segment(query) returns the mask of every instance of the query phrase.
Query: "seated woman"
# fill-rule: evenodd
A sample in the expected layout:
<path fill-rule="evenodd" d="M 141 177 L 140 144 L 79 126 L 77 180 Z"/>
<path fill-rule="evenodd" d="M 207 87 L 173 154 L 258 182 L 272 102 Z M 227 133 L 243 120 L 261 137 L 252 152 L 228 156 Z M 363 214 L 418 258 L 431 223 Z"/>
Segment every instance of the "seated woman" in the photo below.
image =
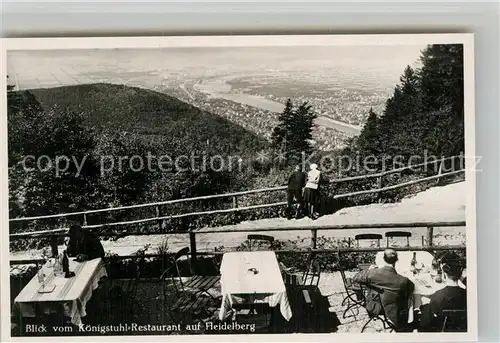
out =
<path fill-rule="evenodd" d="M 444 321 L 443 310 L 467 310 L 467 297 L 466 290 L 458 285 L 459 280 L 462 274 L 462 268 L 455 257 L 449 255 L 442 259 L 441 266 L 444 277 L 445 287 L 431 295 L 429 303 L 421 306 L 421 314 L 419 324 L 419 331 L 426 332 L 437 332 L 441 331 Z M 449 323 L 453 326 L 456 326 L 454 331 L 466 331 L 466 317 L 465 322 L 457 323 Z"/>
<path fill-rule="evenodd" d="M 102 245 L 97 235 L 87 230 L 84 230 L 81 226 L 77 224 L 70 225 L 67 235 L 69 238 L 67 249 L 68 256 L 72 257 L 76 257 L 78 261 L 82 261 L 89 260 L 97 258 L 101 258 L 105 256 L 105 253 Z"/>

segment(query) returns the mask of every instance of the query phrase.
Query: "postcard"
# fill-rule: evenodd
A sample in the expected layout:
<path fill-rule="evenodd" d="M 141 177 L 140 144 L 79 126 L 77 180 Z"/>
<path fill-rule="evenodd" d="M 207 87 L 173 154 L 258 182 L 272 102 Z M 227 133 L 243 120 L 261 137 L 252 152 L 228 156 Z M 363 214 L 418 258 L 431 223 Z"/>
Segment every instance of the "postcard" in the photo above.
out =
<path fill-rule="evenodd" d="M 4 229 L 2 243 L 2 341 L 165 341 L 349 341 L 464 341 L 477 339 L 475 176 L 478 160 L 474 152 L 474 46 L 472 34 L 395 34 L 391 35 L 297 35 L 3 39 L 2 135 L 2 176 L 4 180 Z"/>

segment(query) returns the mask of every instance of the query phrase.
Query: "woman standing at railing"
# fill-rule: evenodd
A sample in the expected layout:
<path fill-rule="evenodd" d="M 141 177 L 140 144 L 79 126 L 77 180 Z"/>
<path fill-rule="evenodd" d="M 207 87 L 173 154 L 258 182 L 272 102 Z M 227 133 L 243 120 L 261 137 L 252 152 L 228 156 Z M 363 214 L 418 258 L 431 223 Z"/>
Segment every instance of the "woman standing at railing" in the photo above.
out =
<path fill-rule="evenodd" d="M 310 171 L 308 172 L 306 185 L 304 189 L 304 201 L 306 205 L 306 209 L 307 213 L 310 218 L 315 219 L 318 217 L 318 213 L 316 212 L 316 208 L 318 200 L 318 188 L 321 176 L 321 172 L 316 168 L 318 168 L 317 164 L 312 163 L 310 167 Z"/>

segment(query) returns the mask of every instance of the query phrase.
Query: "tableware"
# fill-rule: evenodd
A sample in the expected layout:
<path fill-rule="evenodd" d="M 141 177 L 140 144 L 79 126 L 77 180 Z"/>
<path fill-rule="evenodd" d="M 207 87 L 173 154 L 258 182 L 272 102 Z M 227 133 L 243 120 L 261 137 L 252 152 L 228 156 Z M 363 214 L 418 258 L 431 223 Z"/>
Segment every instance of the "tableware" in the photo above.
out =
<path fill-rule="evenodd" d="M 50 284 L 52 285 L 43 285 L 43 287 L 37 291 L 39 292 L 37 293 L 50 293 L 55 290 L 56 285 L 54 284 Z"/>

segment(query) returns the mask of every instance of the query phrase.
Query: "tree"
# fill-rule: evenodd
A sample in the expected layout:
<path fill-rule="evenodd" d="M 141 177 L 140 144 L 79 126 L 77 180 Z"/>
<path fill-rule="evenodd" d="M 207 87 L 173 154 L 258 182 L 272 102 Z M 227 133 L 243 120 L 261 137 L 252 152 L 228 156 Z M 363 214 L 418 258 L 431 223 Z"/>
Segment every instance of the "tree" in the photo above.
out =
<path fill-rule="evenodd" d="M 426 115 L 425 119 L 428 129 L 423 139 L 428 142 L 433 142 L 431 152 L 437 155 L 450 156 L 457 155 L 464 151 L 464 91 L 463 68 L 463 44 L 440 44 L 438 45 L 430 45 L 423 51 L 421 59 L 423 65 L 420 72 L 423 105 Z"/>
<path fill-rule="evenodd" d="M 378 157 L 380 153 L 380 146 L 378 128 L 378 119 L 376 114 L 373 110 L 373 108 L 370 108 L 367 120 L 358 138 L 357 145 L 358 149 L 362 155 L 367 156 L 373 156 Z"/>
<path fill-rule="evenodd" d="M 287 151 L 287 139 L 291 134 L 291 128 L 290 124 L 293 119 L 293 104 L 291 99 L 287 99 L 283 112 L 279 115 L 278 119 L 279 123 L 273 130 L 271 138 L 272 142 L 272 147 L 280 151 Z"/>
<path fill-rule="evenodd" d="M 309 154 L 313 151 L 312 140 L 312 132 L 314 125 L 314 121 L 317 117 L 312 108 L 307 102 L 303 102 L 297 109 L 294 109 L 292 101 L 288 99 L 284 110 L 279 117 L 279 124 L 274 128 L 272 136 L 272 146 L 280 153 L 284 154 L 290 163 L 296 163 L 300 160 L 302 153 Z"/>

